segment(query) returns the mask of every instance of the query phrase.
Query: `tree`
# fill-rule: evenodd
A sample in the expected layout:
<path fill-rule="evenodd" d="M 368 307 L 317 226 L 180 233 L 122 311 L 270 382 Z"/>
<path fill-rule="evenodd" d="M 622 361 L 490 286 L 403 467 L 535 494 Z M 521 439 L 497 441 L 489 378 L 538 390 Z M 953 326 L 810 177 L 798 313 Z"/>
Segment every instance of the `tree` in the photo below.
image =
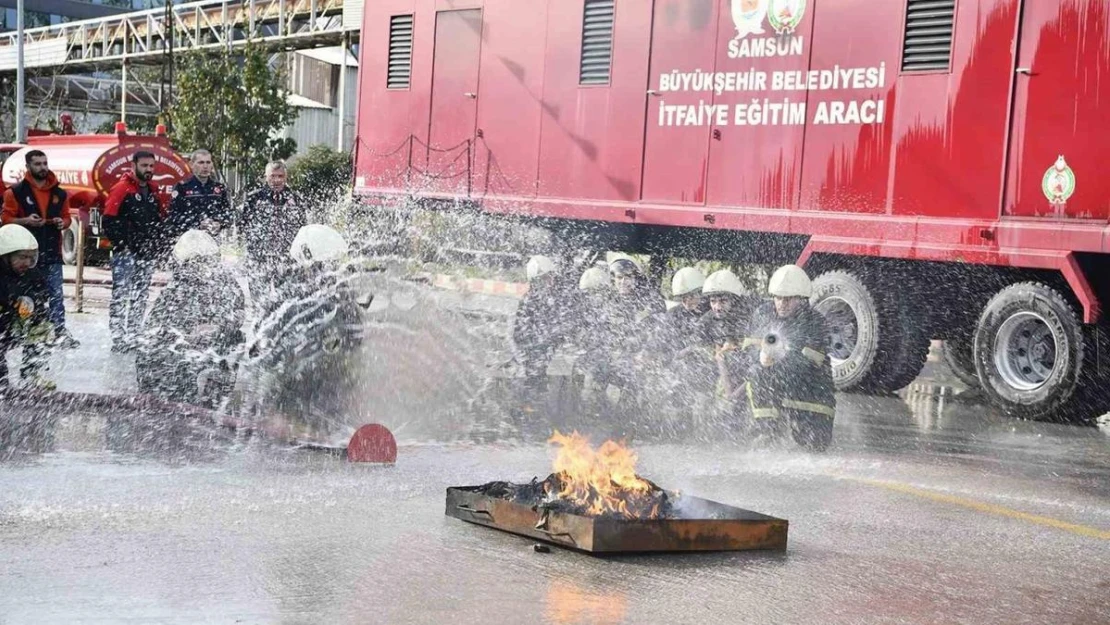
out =
<path fill-rule="evenodd" d="M 178 148 L 188 151 L 204 147 L 216 155 L 226 180 L 230 180 L 229 172 L 236 171 L 239 180 L 253 180 L 261 173 L 267 161 L 290 152 L 290 141 L 274 137 L 275 133 L 289 125 L 296 118 L 297 110 L 288 104 L 285 97 L 283 71 L 270 69 L 266 52 L 260 47 L 248 44 L 240 57 L 227 51 L 215 56 L 196 53 L 187 54 L 180 64 L 176 77 L 175 100 L 170 112 L 174 125 L 174 141 Z"/>
<path fill-rule="evenodd" d="M 311 196 L 320 196 L 320 199 L 333 199 L 337 193 L 344 193 L 349 185 L 352 165 L 350 154 L 335 150 L 324 144 L 309 146 L 306 153 L 293 161 L 289 168 L 290 184 L 304 194 Z"/>

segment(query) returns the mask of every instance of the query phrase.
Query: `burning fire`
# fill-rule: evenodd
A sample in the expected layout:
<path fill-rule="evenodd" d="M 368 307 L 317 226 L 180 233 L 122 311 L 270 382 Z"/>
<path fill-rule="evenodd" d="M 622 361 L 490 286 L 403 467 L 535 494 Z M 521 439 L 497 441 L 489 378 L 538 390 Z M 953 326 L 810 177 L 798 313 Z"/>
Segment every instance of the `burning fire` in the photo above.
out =
<path fill-rule="evenodd" d="M 586 437 L 575 432 L 565 436 L 556 430 L 548 442 L 561 446 L 553 464 L 557 485 L 548 489 L 547 496 L 549 501 L 559 499 L 565 500 L 583 509 L 584 514 L 591 516 L 613 515 L 631 519 L 650 519 L 659 518 L 665 495 L 658 487 L 635 474 L 637 455 L 622 444 L 609 440 L 594 451 Z"/>

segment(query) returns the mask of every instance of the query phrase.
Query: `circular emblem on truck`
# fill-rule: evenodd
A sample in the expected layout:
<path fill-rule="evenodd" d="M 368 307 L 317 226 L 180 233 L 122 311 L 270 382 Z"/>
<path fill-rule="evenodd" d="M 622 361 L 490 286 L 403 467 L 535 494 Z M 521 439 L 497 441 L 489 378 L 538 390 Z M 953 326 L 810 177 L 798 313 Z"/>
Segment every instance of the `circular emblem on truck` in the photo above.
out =
<path fill-rule="evenodd" d="M 1074 172 L 1066 162 L 1064 156 L 1060 155 L 1053 166 L 1046 171 L 1042 181 L 1042 189 L 1047 199 L 1054 205 L 1062 205 L 1074 194 L 1076 187 L 1076 178 Z"/>
<path fill-rule="evenodd" d="M 800 23 L 804 15 L 806 7 L 806 0 L 771 0 L 767 15 L 768 21 L 777 34 L 792 34 Z"/>
<path fill-rule="evenodd" d="M 768 0 L 731 0 L 731 9 L 734 23 L 737 33 L 734 39 L 739 40 L 750 34 L 758 35 L 764 33 L 763 23 L 768 11 Z"/>

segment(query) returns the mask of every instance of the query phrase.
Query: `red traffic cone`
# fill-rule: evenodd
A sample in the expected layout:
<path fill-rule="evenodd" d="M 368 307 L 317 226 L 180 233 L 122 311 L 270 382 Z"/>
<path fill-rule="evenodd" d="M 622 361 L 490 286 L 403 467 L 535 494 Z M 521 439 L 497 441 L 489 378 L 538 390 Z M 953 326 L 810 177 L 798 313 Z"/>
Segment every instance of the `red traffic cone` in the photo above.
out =
<path fill-rule="evenodd" d="M 368 424 L 361 427 L 352 435 L 347 448 L 347 457 L 349 462 L 392 464 L 396 462 L 397 449 L 396 441 L 390 430 L 379 424 Z"/>

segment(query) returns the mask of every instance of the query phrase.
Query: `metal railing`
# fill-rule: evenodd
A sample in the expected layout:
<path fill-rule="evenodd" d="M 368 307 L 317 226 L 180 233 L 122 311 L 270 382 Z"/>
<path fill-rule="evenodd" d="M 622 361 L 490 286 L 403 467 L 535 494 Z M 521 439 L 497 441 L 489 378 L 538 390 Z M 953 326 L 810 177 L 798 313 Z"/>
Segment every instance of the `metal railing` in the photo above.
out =
<path fill-rule="evenodd" d="M 25 67 L 62 66 L 67 72 L 129 62 L 158 61 L 169 48 L 179 52 L 242 46 L 249 41 L 283 49 L 292 49 L 341 44 L 344 34 L 357 35 L 358 28 L 344 24 L 343 15 L 345 4 L 349 12 L 362 3 L 358 0 L 204 0 L 162 8 L 109 16 L 24 30 Z M 15 32 L 0 33 L 0 73 L 15 71 L 18 36 Z"/>

